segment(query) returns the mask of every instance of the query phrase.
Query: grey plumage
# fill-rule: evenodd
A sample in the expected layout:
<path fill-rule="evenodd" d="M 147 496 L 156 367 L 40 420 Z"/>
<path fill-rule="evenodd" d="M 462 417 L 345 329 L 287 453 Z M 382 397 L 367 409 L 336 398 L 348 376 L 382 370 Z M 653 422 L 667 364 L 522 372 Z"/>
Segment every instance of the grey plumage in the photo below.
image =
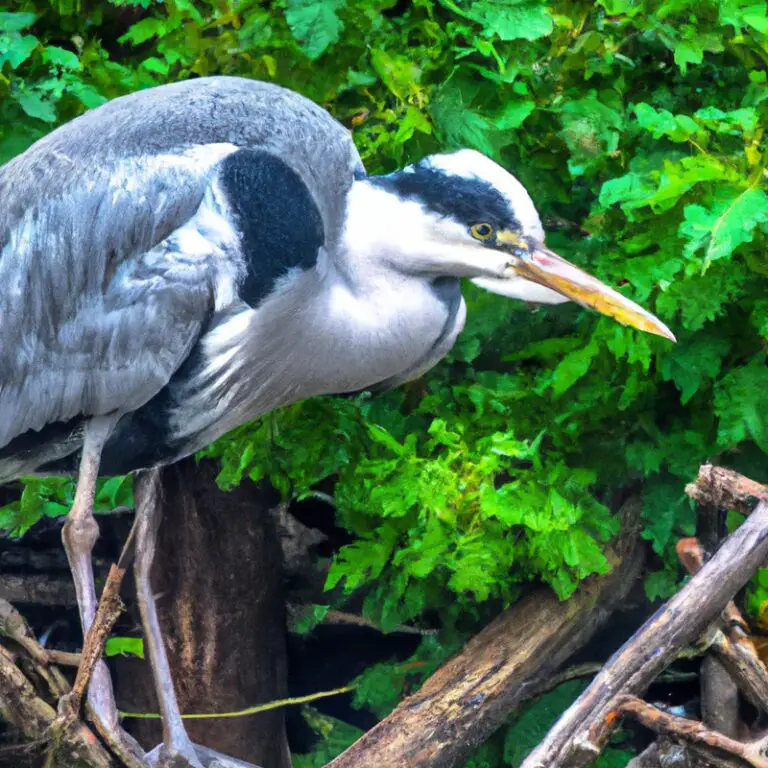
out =
<path fill-rule="evenodd" d="M 237 298 L 234 286 L 242 269 L 236 233 L 212 184 L 221 160 L 242 146 L 275 150 L 300 174 L 323 213 L 328 244 L 339 238 L 346 188 L 338 183 L 363 170 L 348 133 L 323 110 L 297 94 L 272 85 L 233 78 L 212 78 L 181 83 L 124 97 L 67 124 L 0 169 L 0 319 L 0 448 L 27 430 L 39 430 L 47 424 L 113 411 L 132 412 L 162 389 L 187 355 L 212 312 L 233 313 Z M 67 444 L 50 446 L 38 456 L 0 460 L 0 480 L 9 478 L 77 447 L 76 438 Z"/>

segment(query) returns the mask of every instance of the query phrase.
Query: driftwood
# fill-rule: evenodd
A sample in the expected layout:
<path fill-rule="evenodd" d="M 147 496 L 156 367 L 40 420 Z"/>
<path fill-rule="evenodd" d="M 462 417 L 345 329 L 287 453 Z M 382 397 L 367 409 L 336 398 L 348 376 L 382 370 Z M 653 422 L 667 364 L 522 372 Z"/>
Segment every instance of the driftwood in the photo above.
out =
<path fill-rule="evenodd" d="M 768 487 L 743 476 L 731 470 L 711 465 L 704 465 L 700 468 L 697 480 L 685 487 L 685 493 L 697 503 L 716 507 L 736 509 L 748 514 L 759 501 L 768 501 Z"/>
<path fill-rule="evenodd" d="M 750 499 L 760 500 L 754 511 L 743 525 L 725 541 L 719 551 L 706 563 L 683 589 L 653 616 L 609 661 L 587 689 L 557 722 L 545 739 L 527 758 L 522 768 L 549 768 L 586 766 L 599 754 L 620 718 L 628 713 L 643 719 L 649 712 L 641 708 L 637 698 L 684 647 L 695 641 L 729 605 L 733 597 L 765 560 L 768 553 L 768 493 L 765 488 L 734 473 L 707 466 L 703 467 L 698 480 L 686 489 L 693 497 L 717 505 L 747 504 Z M 759 765 L 761 745 L 736 743 L 719 733 L 718 749 L 747 760 L 746 764 Z M 681 724 L 675 721 L 677 729 L 659 728 L 661 732 L 674 734 L 711 746 L 705 737 L 699 739 L 693 731 L 685 731 Z M 743 754 L 730 748 L 738 744 Z M 664 725 L 669 727 L 669 716 L 665 718 Z"/>
<path fill-rule="evenodd" d="M 423 768 L 448 768 L 458 765 L 471 750 L 490 736 L 516 708 L 539 692 L 542 685 L 574 652 L 584 645 L 617 606 L 621 605 L 642 569 L 644 550 L 638 541 L 637 523 L 639 504 L 625 506 L 623 531 L 609 555 L 614 565 L 613 573 L 586 583 L 568 602 L 560 602 L 549 589 L 539 590 L 508 609 L 468 643 L 464 650 L 435 673 L 417 693 L 406 699 L 385 719 L 329 764 L 327 768 L 381 768 L 385 766 L 417 766 Z"/>

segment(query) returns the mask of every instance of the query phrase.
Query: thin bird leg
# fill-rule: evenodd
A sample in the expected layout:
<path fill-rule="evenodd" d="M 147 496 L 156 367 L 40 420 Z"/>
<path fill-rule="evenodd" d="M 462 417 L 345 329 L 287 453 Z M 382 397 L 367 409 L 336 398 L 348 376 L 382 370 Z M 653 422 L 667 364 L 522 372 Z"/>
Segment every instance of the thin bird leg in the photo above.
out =
<path fill-rule="evenodd" d="M 62 532 L 62 539 L 73 578 L 84 637 L 92 625 L 98 605 L 92 566 L 92 551 L 99 534 L 99 527 L 93 515 L 93 508 L 102 450 L 110 436 L 119 418 L 119 414 L 93 417 L 85 426 L 84 439 L 75 498 Z M 106 664 L 100 660 L 93 669 L 88 688 L 89 713 L 96 727 L 113 750 L 122 757 L 126 765 L 143 766 L 140 746 L 121 729 L 110 676 Z"/>
<path fill-rule="evenodd" d="M 137 519 L 135 573 L 138 604 L 141 616 L 162 719 L 163 744 L 158 765 L 170 768 L 203 768 L 196 754 L 195 748 L 185 729 L 176 697 L 166 650 L 160 627 L 155 603 L 151 588 L 150 573 L 156 547 L 157 534 L 161 518 L 161 495 L 159 469 L 150 469 L 137 473 L 134 489 Z"/>

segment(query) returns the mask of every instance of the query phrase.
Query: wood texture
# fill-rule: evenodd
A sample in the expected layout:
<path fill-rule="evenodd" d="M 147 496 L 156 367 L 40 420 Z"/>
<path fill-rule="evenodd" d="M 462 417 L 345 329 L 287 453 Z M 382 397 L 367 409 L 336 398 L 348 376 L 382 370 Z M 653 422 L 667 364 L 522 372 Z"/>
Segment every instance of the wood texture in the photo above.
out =
<path fill-rule="evenodd" d="M 286 696 L 285 623 L 280 549 L 264 497 L 249 481 L 227 493 L 216 488 L 216 465 L 191 459 L 163 469 L 164 516 L 160 529 L 152 582 L 182 713 L 212 713 L 233 711 Z M 282 711 L 276 710 L 242 718 L 195 720 L 186 723 L 191 740 L 221 753 L 269 768 L 290 768 Z M 118 704 L 123 711 L 158 712 L 148 664 L 136 659 L 121 659 L 116 662 Z M 125 719 L 124 723 L 148 750 L 161 740 L 158 721 Z"/>
<path fill-rule="evenodd" d="M 0 718 L 12 724 L 22 732 L 27 739 L 42 746 L 49 746 L 54 729 L 57 713 L 53 707 L 38 696 L 34 688 L 14 662 L 13 656 L 0 645 Z M 54 765 L 69 768 L 114 768 L 114 762 L 92 732 L 83 723 L 76 721 L 59 734 Z"/>
<path fill-rule="evenodd" d="M 738 590 L 742 588 L 768 555 L 768 502 L 761 502 L 744 524 L 725 541 L 717 553 L 669 602 L 653 615 L 608 663 L 587 689 L 559 720 L 544 740 L 525 761 L 522 768 L 555 768 L 560 765 L 575 768 L 585 766 L 601 751 L 617 721 L 615 698 L 620 694 L 641 695 L 653 681 L 684 647 L 695 641 L 720 614 Z"/>

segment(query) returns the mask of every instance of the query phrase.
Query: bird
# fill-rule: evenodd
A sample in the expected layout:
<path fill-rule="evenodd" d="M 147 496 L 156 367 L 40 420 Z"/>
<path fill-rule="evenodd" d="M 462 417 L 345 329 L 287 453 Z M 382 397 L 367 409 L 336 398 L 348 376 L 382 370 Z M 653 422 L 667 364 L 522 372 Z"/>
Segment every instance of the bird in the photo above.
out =
<path fill-rule="evenodd" d="M 135 473 L 137 596 L 164 724 L 158 764 L 203 768 L 203 756 L 186 734 L 176 700 L 149 579 L 158 519 L 159 468 L 192 454 L 233 429 L 280 407 L 312 397 L 392 388 L 422 376 L 449 352 L 465 324 L 462 279 L 508 298 L 544 304 L 574 301 L 627 325 L 675 341 L 672 332 L 655 316 L 548 249 L 539 213 L 521 181 L 497 162 L 470 148 L 433 154 L 389 174 L 368 175 L 349 131 L 320 106 L 283 86 L 237 77 L 212 76 L 163 85 L 116 98 L 57 128 L 0 168 L 0 484 L 31 474 L 77 474 L 76 494 L 62 533 L 75 584 L 83 633 L 91 626 L 97 604 L 90 554 L 99 531 L 91 510 L 98 476 Z M 109 676 L 102 662 L 95 670 L 87 693 L 92 712 L 112 745 L 127 746 L 139 766 L 148 760 L 120 729 Z"/>

